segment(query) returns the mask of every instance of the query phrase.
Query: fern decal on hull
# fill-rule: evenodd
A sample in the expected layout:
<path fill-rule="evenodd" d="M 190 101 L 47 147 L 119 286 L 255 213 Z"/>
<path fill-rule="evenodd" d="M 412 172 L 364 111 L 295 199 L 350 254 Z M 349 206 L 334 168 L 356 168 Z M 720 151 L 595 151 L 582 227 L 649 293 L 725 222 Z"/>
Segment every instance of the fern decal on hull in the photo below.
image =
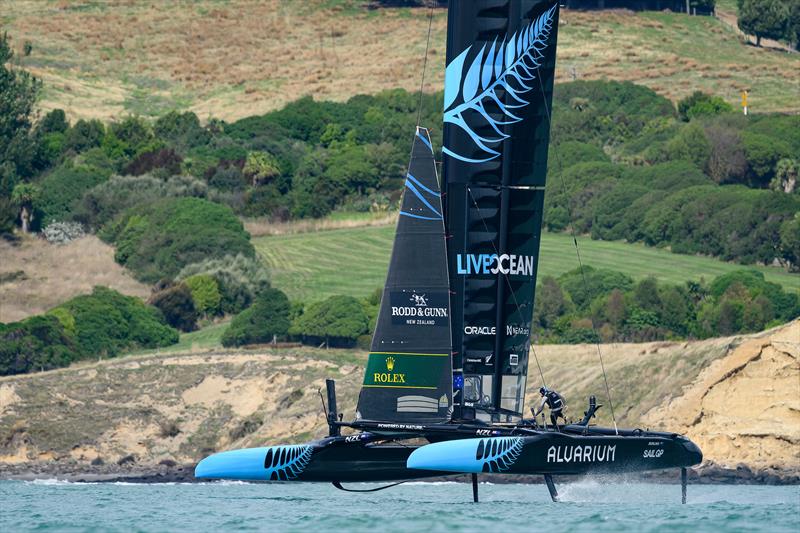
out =
<path fill-rule="evenodd" d="M 267 471 L 267 479 L 277 481 L 281 480 L 285 481 L 294 479 L 302 473 L 309 462 L 313 451 L 313 447 L 309 445 L 290 445 L 286 446 L 276 446 L 268 448 L 264 461 L 264 466 Z"/>
<path fill-rule="evenodd" d="M 196 467 L 195 474 L 196 478 L 215 479 L 260 480 L 283 481 L 296 479 L 302 474 L 310 462 L 314 449 L 312 445 L 304 444 L 240 449 L 216 453 L 203 459 Z"/>
<path fill-rule="evenodd" d="M 465 62 L 472 46 L 468 47 L 446 67 L 444 103 L 444 124 L 450 123 L 462 130 L 471 140 L 482 156 L 472 157 L 458 153 L 444 145 L 443 152 L 452 157 L 468 163 L 483 163 L 499 157 L 498 144 L 510 136 L 502 131 L 502 127 L 522 120 L 514 111 L 529 105 L 528 93 L 534 88 L 533 81 L 541 64 L 552 28 L 557 5 L 555 4 L 522 30 L 499 42 L 495 39 L 488 48 L 486 43 L 467 66 Z M 475 129 L 485 125 L 491 126 L 492 134 L 480 134 Z M 460 95 L 462 103 L 456 103 Z"/>
<path fill-rule="evenodd" d="M 476 450 L 476 460 L 483 461 L 482 472 L 486 472 L 497 473 L 505 471 L 512 466 L 519 456 L 523 446 L 523 439 L 519 437 L 500 437 L 489 439 L 481 439 Z"/>

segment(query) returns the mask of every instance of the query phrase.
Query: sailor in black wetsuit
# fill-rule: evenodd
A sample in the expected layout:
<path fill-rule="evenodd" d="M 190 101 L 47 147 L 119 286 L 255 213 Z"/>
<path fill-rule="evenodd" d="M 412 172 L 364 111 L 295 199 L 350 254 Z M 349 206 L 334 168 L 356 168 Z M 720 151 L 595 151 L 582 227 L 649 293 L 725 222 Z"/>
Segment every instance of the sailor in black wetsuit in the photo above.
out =
<path fill-rule="evenodd" d="M 541 403 L 538 408 L 533 414 L 535 419 L 543 410 L 546 404 L 550 409 L 550 419 L 554 427 L 559 430 L 557 422 L 559 417 L 564 418 L 566 420 L 563 414 L 563 410 L 565 403 L 562 397 L 558 392 L 550 390 L 545 387 L 541 387 L 539 391 L 542 397 Z"/>

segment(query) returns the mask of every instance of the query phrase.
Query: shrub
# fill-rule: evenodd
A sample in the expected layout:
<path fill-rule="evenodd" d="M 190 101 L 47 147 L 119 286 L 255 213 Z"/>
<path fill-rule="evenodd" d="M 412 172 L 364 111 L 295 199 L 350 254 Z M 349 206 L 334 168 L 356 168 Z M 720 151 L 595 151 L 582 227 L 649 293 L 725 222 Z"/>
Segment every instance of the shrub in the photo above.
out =
<path fill-rule="evenodd" d="M 157 118 L 153 128 L 155 135 L 160 138 L 171 142 L 182 148 L 206 145 L 211 137 L 210 132 L 202 127 L 196 114 L 192 112 L 179 113 L 176 111 L 171 111 Z"/>
<path fill-rule="evenodd" d="M 148 304 L 152 305 L 161 311 L 167 323 L 174 328 L 187 332 L 196 329 L 196 325 L 198 314 L 194 304 L 191 291 L 189 287 L 182 282 L 159 291 L 152 295 L 148 301 Z"/>
<path fill-rule="evenodd" d="M 287 334 L 290 326 L 290 302 L 284 293 L 277 289 L 270 288 L 263 291 L 257 296 L 252 306 L 244 310 L 234 318 L 222 337 L 222 346 L 238 346 L 250 344 L 271 342 L 275 337 L 282 337 Z"/>
<path fill-rule="evenodd" d="M 0 323 L 0 375 L 9 375 L 29 372 L 39 370 L 46 370 L 64 366 L 81 357 L 80 347 L 76 345 L 72 337 L 65 329 L 57 317 L 45 315 L 31 317 L 20 322 L 5 324 Z"/>
<path fill-rule="evenodd" d="M 682 128 L 677 135 L 666 144 L 666 152 L 668 159 L 674 161 L 683 160 L 692 162 L 697 168 L 703 170 L 706 168 L 711 152 L 711 147 L 701 126 L 693 123 Z"/>
<path fill-rule="evenodd" d="M 91 120 L 87 121 L 82 119 L 76 122 L 65 134 L 65 148 L 77 152 L 82 152 L 92 148 L 100 146 L 105 135 L 105 128 L 99 120 Z"/>
<path fill-rule="evenodd" d="M 197 198 L 171 198 L 147 205 L 141 205 L 128 210 L 111 224 L 105 226 L 100 236 L 118 245 L 115 259 L 130 269 L 138 279 L 152 283 L 163 278 L 174 278 L 184 266 L 206 259 L 240 254 L 249 257 L 255 257 L 255 251 L 240 221 L 228 207 Z"/>
<path fill-rule="evenodd" d="M 733 107 L 722 99 L 721 97 L 707 94 L 696 90 L 693 94 L 679 101 L 678 106 L 678 114 L 682 120 L 688 121 L 694 118 L 705 116 L 711 116 L 725 113 L 729 113 L 733 111 Z"/>
<path fill-rule="evenodd" d="M 69 127 L 65 112 L 60 109 L 55 109 L 48 112 L 39 122 L 36 127 L 36 131 L 41 134 L 56 133 L 64 133 Z"/>
<path fill-rule="evenodd" d="M 84 228 L 80 223 L 72 222 L 54 222 L 45 227 L 42 233 L 47 241 L 52 244 L 65 244 L 85 236 Z"/>
<path fill-rule="evenodd" d="M 351 296 L 332 296 L 325 300 L 309 305 L 303 314 L 296 319 L 289 330 L 291 334 L 301 336 L 304 341 L 310 341 L 315 344 L 322 340 L 327 345 L 344 345 L 351 346 L 359 336 L 367 332 L 369 320 L 360 302 Z"/>
<path fill-rule="evenodd" d="M 88 166 L 80 165 L 75 166 L 63 165 L 46 176 L 40 183 L 41 191 L 41 196 L 38 203 L 41 223 L 46 226 L 52 222 L 71 219 L 74 208 L 85 192 L 109 179 L 110 174 L 103 170 Z"/>
<path fill-rule="evenodd" d="M 139 153 L 154 148 L 154 137 L 151 126 L 142 118 L 129 115 L 122 120 L 111 124 L 102 142 L 103 149 L 111 159 L 122 162 L 126 162 Z"/>
<path fill-rule="evenodd" d="M 217 315 L 220 311 L 221 297 L 218 281 L 212 276 L 208 274 L 197 274 L 184 280 L 185 285 L 189 288 L 194 305 L 197 311 L 205 316 Z"/>
<path fill-rule="evenodd" d="M 759 187 L 767 187 L 774 176 L 777 163 L 783 158 L 790 157 L 790 149 L 787 143 L 769 136 L 759 133 L 745 132 L 742 137 L 744 150 L 750 171 L 752 183 Z"/>
<path fill-rule="evenodd" d="M 559 283 L 571 296 L 572 301 L 579 307 L 586 307 L 597 297 L 610 292 L 615 289 L 626 291 L 632 288 L 633 280 L 627 275 L 614 271 L 603 269 L 596 269 L 588 265 L 583 267 L 583 275 L 579 267 L 564 274 L 558 278 Z"/>
<path fill-rule="evenodd" d="M 219 286 L 220 298 L 220 312 L 225 313 L 237 313 L 249 306 L 253 300 L 260 292 L 269 288 L 269 273 L 263 263 L 256 258 L 240 255 L 209 259 L 184 267 L 175 280 L 184 280 L 199 274 L 207 274 L 213 277 Z"/>
<path fill-rule="evenodd" d="M 193 197 L 202 198 L 206 197 L 208 189 L 205 183 L 188 176 L 174 176 L 165 181 L 148 175 L 132 177 L 114 176 L 107 181 L 96 186 L 86 192 L 75 208 L 74 218 L 93 228 L 99 228 L 126 210 L 136 206 L 155 203 L 165 198 L 178 197 Z"/>
<path fill-rule="evenodd" d="M 163 317 L 157 309 L 146 305 L 136 298 L 123 295 L 116 291 L 103 287 L 95 287 L 92 294 L 75 297 L 56 308 L 63 309 L 75 318 L 75 340 L 80 349 L 80 353 L 87 357 L 114 356 L 124 350 L 138 347 L 145 348 L 153 348 L 175 344 L 178 340 L 178 332 L 163 323 Z"/>
<path fill-rule="evenodd" d="M 560 164 L 565 168 L 574 164 L 594 161 L 605 162 L 610 162 L 610 158 L 602 149 L 595 145 L 583 142 L 573 141 L 567 141 L 557 145 L 551 145 L 550 149 L 551 154 L 548 158 L 550 168 L 554 168 Z"/>
<path fill-rule="evenodd" d="M 125 168 L 124 173 L 127 174 L 137 176 L 147 173 L 152 173 L 161 178 L 166 178 L 180 173 L 181 169 L 182 157 L 175 152 L 172 148 L 162 148 L 152 151 L 148 151 L 141 153 Z"/>

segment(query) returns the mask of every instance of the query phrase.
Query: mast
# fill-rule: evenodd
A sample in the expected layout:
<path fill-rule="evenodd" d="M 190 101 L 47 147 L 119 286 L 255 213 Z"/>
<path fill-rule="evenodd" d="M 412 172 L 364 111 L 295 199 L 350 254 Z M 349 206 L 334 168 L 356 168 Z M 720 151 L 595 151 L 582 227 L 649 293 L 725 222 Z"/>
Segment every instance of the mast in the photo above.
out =
<path fill-rule="evenodd" d="M 530 333 L 539 251 L 549 138 L 548 110 L 551 105 L 559 8 L 556 0 L 464 0 L 451 2 L 448 17 L 447 67 L 445 79 L 444 126 L 444 170 L 445 214 L 451 287 L 455 418 L 491 421 L 509 421 L 522 416 L 530 343 Z"/>
<path fill-rule="evenodd" d="M 442 202 L 430 137 L 426 129 L 417 126 L 390 263 L 357 410 L 356 418 L 370 421 L 436 424 L 449 421 L 452 411 L 452 377 L 449 286 Z"/>

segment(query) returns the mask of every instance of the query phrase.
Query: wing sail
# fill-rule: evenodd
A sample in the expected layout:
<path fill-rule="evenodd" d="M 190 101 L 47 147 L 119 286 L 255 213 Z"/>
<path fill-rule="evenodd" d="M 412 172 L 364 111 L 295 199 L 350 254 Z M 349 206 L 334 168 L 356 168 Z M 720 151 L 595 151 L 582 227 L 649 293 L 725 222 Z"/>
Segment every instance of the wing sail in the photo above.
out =
<path fill-rule="evenodd" d="M 417 128 L 388 272 L 357 410 L 357 418 L 365 420 L 431 424 L 447 422 L 452 412 L 452 377 L 449 287 L 442 202 L 430 137 L 426 128 Z"/>
<path fill-rule="evenodd" d="M 451 2 L 449 10 L 444 120 L 444 170 L 445 214 L 453 310 L 454 387 L 455 418 L 491 421 L 510 421 L 522 415 L 539 250 L 549 138 L 548 109 L 551 105 L 559 11 L 557 0 L 476 0 Z"/>

